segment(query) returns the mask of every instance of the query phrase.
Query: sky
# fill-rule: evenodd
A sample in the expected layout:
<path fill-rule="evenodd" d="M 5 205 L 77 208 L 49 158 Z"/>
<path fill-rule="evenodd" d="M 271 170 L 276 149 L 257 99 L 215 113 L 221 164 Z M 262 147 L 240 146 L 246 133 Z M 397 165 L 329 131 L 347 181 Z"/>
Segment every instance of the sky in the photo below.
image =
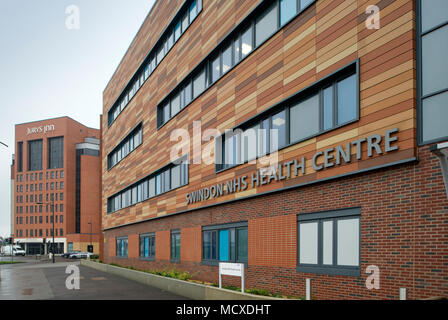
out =
<path fill-rule="evenodd" d="M 10 232 L 11 188 L 10 168 L 14 149 L 14 124 L 64 116 L 68 116 L 85 125 L 94 128 L 99 128 L 99 116 L 102 111 L 102 93 L 151 8 L 156 0 L 0 0 L 0 141 L 9 147 L 0 144 L 0 236 L 8 236 Z"/>

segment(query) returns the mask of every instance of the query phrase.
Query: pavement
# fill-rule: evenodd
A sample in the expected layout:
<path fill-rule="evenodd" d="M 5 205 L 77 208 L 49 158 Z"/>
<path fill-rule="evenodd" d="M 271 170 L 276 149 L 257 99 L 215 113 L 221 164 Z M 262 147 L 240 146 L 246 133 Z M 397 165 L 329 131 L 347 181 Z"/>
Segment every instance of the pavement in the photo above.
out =
<path fill-rule="evenodd" d="M 14 257 L 14 261 L 22 262 L 17 264 L 0 265 L 0 300 L 187 300 L 186 298 L 155 288 L 117 276 L 99 271 L 80 265 L 79 260 L 69 260 L 57 256 L 54 265 L 50 259 L 36 260 L 36 257 Z M 75 268 L 79 268 L 79 289 L 68 289 L 65 282 L 74 283 L 74 276 L 72 272 L 66 273 L 67 268 Z M 0 261 L 11 261 L 11 257 L 1 257 Z"/>

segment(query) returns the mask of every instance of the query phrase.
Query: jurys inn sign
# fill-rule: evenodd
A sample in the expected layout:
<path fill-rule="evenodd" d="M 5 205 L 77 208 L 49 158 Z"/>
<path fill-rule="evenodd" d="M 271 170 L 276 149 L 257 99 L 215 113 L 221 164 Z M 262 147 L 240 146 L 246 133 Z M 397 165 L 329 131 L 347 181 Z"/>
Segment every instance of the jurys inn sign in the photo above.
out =
<path fill-rule="evenodd" d="M 50 132 L 55 130 L 55 125 L 51 124 L 49 125 L 41 126 L 37 127 L 27 128 L 27 135 L 33 134 L 44 133 Z"/>
<path fill-rule="evenodd" d="M 246 190 L 250 187 L 253 188 L 268 184 L 274 181 L 279 181 L 296 177 L 301 173 L 302 175 L 306 174 L 306 159 L 304 157 L 291 161 L 285 162 L 269 167 L 260 169 L 250 175 L 246 175 L 236 178 L 201 189 L 187 193 L 186 200 L 187 205 L 212 199 L 225 195 Z M 386 130 L 384 136 L 375 134 L 368 137 L 348 142 L 344 145 L 340 145 L 316 152 L 311 159 L 313 170 L 319 171 L 346 163 L 351 163 L 353 156 L 357 161 L 361 159 L 363 145 L 367 145 L 367 151 L 368 157 L 372 157 L 374 152 L 379 155 L 397 150 L 399 146 L 393 145 L 399 138 L 394 135 L 398 132 L 398 128 Z M 354 155 L 351 154 L 351 147 L 355 147 L 356 151 Z M 381 147 L 380 143 L 384 140 L 384 151 Z"/>

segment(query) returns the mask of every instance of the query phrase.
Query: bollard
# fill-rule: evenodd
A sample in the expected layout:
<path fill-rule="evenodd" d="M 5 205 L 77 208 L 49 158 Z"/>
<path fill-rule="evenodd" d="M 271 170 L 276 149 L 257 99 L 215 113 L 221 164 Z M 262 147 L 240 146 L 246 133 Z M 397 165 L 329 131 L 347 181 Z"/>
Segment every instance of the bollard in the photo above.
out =
<path fill-rule="evenodd" d="M 399 300 L 407 300 L 407 289 L 405 288 L 399 288 Z"/>
<path fill-rule="evenodd" d="M 306 300 L 311 300 L 311 294 L 312 290 L 311 279 L 307 278 L 306 281 Z"/>

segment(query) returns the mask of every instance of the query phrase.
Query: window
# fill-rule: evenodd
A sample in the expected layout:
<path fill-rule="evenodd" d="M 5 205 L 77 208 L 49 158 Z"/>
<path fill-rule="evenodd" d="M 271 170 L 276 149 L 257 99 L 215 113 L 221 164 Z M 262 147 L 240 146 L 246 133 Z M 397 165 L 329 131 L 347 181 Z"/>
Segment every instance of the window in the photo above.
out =
<path fill-rule="evenodd" d="M 216 139 L 216 165 L 215 170 L 219 171 L 233 166 L 251 161 L 255 159 L 310 138 L 329 130 L 342 126 L 357 120 L 359 115 L 357 60 L 335 74 L 322 79 L 244 123 Z"/>
<path fill-rule="evenodd" d="M 223 50 L 222 57 L 222 74 L 224 74 L 230 70 L 232 66 L 232 48 L 233 47 L 229 46 Z"/>
<path fill-rule="evenodd" d="M 298 215 L 298 271 L 303 272 L 345 275 L 360 275 L 360 220 L 361 212 L 360 208 L 353 208 L 326 212 L 303 214 Z"/>
<path fill-rule="evenodd" d="M 183 17 L 182 18 L 182 33 L 184 33 L 188 27 L 189 25 L 189 13 L 187 12 L 185 12 Z"/>
<path fill-rule="evenodd" d="M 271 143 L 270 149 L 271 151 L 275 151 L 283 147 L 287 144 L 286 137 L 286 111 L 284 110 L 272 116 L 272 126 L 270 140 L 270 145 Z"/>
<path fill-rule="evenodd" d="M 28 148 L 29 152 L 28 157 L 29 171 L 37 171 L 42 170 L 42 140 L 37 140 L 33 141 L 29 141 L 28 144 Z M 31 175 L 32 178 L 35 175 Z"/>
<path fill-rule="evenodd" d="M 220 58 L 218 55 L 211 63 L 211 67 L 210 74 L 211 80 L 210 78 L 211 83 L 213 83 L 219 79 L 220 75 Z"/>
<path fill-rule="evenodd" d="M 319 131 L 319 96 L 315 95 L 305 100 L 294 106 L 290 110 L 290 115 L 291 141 L 298 141 L 311 136 L 315 134 Z"/>
<path fill-rule="evenodd" d="M 64 138 L 62 137 L 58 137 L 56 138 L 52 138 L 48 139 L 48 143 L 49 165 L 49 169 L 63 168 L 64 152 L 64 148 L 63 146 L 64 142 Z"/>
<path fill-rule="evenodd" d="M 114 212 L 161 194 L 186 185 L 188 184 L 188 164 L 186 158 L 179 158 L 175 163 L 180 162 L 179 164 L 172 163 L 139 181 L 135 183 L 131 186 L 108 198 L 107 203 L 108 214 Z"/>
<path fill-rule="evenodd" d="M 197 10 L 197 5 L 196 0 L 193 0 L 193 1 L 190 6 L 189 11 L 189 18 L 190 24 L 195 19 L 198 13 Z"/>
<path fill-rule="evenodd" d="M 247 222 L 240 222 L 242 223 L 237 223 L 215 226 L 211 226 L 203 227 L 203 261 L 207 263 L 216 264 L 220 261 L 223 262 L 238 262 L 247 263 L 248 256 L 247 252 L 248 234 Z"/>
<path fill-rule="evenodd" d="M 193 82 L 193 97 L 195 98 L 199 96 L 205 89 L 205 70 L 201 70 L 194 79 Z"/>
<path fill-rule="evenodd" d="M 297 0 L 280 0 L 280 25 L 282 26 L 284 25 L 294 17 L 297 13 Z"/>
<path fill-rule="evenodd" d="M 116 241 L 116 256 L 119 257 L 127 257 L 128 255 L 128 239 L 127 237 L 123 237 L 121 238 L 117 238 Z"/>
<path fill-rule="evenodd" d="M 192 86 L 190 82 L 186 85 L 185 90 L 185 105 L 188 105 L 192 100 Z"/>
<path fill-rule="evenodd" d="M 171 170 L 171 188 L 174 189 L 178 188 L 181 184 L 181 165 L 175 165 Z"/>
<path fill-rule="evenodd" d="M 242 33 L 242 35 L 241 39 L 242 43 L 241 50 L 242 58 L 244 58 L 249 55 L 253 48 L 253 37 L 252 26 L 250 26 L 246 31 Z"/>
<path fill-rule="evenodd" d="M 108 156 L 108 170 L 109 170 L 119 163 L 119 162 L 133 151 L 139 146 L 141 146 L 143 133 L 142 124 L 140 124 L 128 134 Z"/>
<path fill-rule="evenodd" d="M 173 116 L 179 112 L 180 110 L 180 97 L 179 93 L 175 95 L 171 101 L 171 115 Z"/>
<path fill-rule="evenodd" d="M 448 53 L 448 43 L 446 40 L 448 36 L 448 17 L 446 13 L 448 9 L 448 2 L 442 0 L 426 1 L 418 0 L 417 5 L 419 19 L 418 28 L 418 88 L 419 110 L 419 139 L 421 143 L 427 143 L 436 142 L 448 139 L 448 127 L 445 122 L 448 117 L 448 79 L 446 75 L 448 72 L 448 64 L 445 58 Z"/>
<path fill-rule="evenodd" d="M 149 234 L 141 235 L 140 238 L 140 258 L 149 259 L 153 260 L 154 258 L 155 260 L 155 236 L 154 232 Z"/>
<path fill-rule="evenodd" d="M 22 172 L 23 170 L 23 142 L 18 142 L 18 157 L 17 161 L 18 167 L 17 167 L 18 172 Z"/>
<path fill-rule="evenodd" d="M 157 65 L 161 63 L 161 61 L 164 57 L 165 53 L 164 52 L 164 46 L 161 46 L 158 51 L 157 54 Z"/>
<path fill-rule="evenodd" d="M 353 75 L 345 79 L 337 82 L 337 104 L 338 106 L 337 111 L 338 125 L 346 123 L 357 118 L 357 97 L 355 93 L 356 91 L 356 77 L 357 76 Z"/>
<path fill-rule="evenodd" d="M 175 42 L 180 38 L 181 34 L 181 23 L 182 22 L 178 21 L 175 26 L 174 32 Z"/>
<path fill-rule="evenodd" d="M 180 260 L 181 240 L 181 235 L 180 230 L 174 230 L 172 231 L 171 232 L 171 261 L 175 262 L 179 262 Z"/>
<path fill-rule="evenodd" d="M 274 33 L 278 30 L 278 21 L 277 6 L 277 2 L 276 2 L 268 8 L 256 21 L 255 27 L 256 33 L 256 47 L 260 46 L 260 45 Z"/>
<path fill-rule="evenodd" d="M 178 85 L 173 91 L 158 104 L 157 109 L 157 122 L 158 128 L 175 116 L 172 112 L 170 115 L 162 111 L 170 102 L 176 94 L 181 93 L 180 102 L 181 108 L 183 108 L 190 104 L 192 100 L 196 98 L 204 92 L 207 88 L 215 83 L 237 64 L 251 53 L 257 47 L 261 45 L 280 28 L 289 21 L 295 17 L 315 0 L 280 0 L 273 3 L 262 1 L 258 7 L 218 45 L 202 63 L 198 66 L 182 81 Z M 190 7 L 192 15 L 185 14 L 180 22 L 174 27 L 175 33 L 180 34 L 179 28 L 183 33 L 194 18 L 195 6 L 198 13 L 202 8 L 202 4 L 200 0 L 195 3 L 190 3 Z M 191 86 L 191 82 L 193 87 L 192 98 L 190 97 L 191 89 L 185 86 Z M 182 94 L 185 89 L 185 98 Z"/>

